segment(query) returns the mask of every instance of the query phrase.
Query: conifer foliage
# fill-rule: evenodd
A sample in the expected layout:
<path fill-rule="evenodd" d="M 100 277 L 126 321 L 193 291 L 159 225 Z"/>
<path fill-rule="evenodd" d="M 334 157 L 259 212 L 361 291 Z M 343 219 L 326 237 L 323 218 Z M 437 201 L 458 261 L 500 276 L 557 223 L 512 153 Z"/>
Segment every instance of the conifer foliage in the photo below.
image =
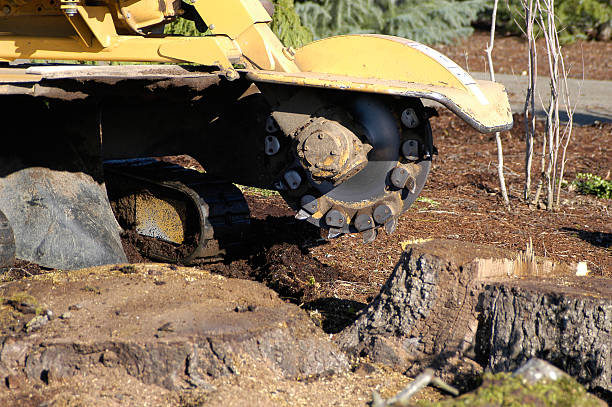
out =
<path fill-rule="evenodd" d="M 293 0 L 273 0 L 275 7 L 275 11 L 271 25 L 272 29 L 285 46 L 292 46 L 296 48 L 300 47 L 312 41 L 313 37 L 309 29 L 303 26 L 300 21 L 300 17 L 296 13 Z M 171 23 L 166 25 L 164 32 L 166 34 L 173 34 L 187 36 L 202 36 L 207 34 L 207 32 L 203 33 L 198 30 L 193 22 L 180 17 Z"/>
<path fill-rule="evenodd" d="M 471 23 L 480 11 L 484 10 L 488 0 L 303 0 L 296 3 L 296 8 L 304 25 L 311 29 L 316 38 L 325 38 L 333 35 L 361 33 L 379 33 L 399 36 L 426 43 L 448 43 L 472 33 Z"/>

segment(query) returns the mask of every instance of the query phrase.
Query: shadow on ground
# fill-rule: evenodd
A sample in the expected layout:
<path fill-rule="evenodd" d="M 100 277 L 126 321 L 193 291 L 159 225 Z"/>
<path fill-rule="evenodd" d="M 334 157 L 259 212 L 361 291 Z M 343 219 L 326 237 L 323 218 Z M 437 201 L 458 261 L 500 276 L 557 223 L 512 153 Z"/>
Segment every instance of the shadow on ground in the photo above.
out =
<path fill-rule="evenodd" d="M 560 229 L 561 231 L 573 234 L 577 236 L 581 239 L 595 246 L 605 248 L 612 248 L 612 233 L 600 232 L 594 232 L 578 229 L 565 227 Z"/>

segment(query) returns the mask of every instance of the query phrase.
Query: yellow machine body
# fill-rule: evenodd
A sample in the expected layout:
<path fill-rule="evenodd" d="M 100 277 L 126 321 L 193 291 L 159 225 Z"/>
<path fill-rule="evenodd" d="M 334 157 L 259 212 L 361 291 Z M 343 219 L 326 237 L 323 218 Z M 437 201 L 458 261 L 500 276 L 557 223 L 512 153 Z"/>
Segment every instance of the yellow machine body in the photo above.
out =
<path fill-rule="evenodd" d="M 425 45 L 397 37 L 377 35 L 352 35 L 333 37 L 314 42 L 296 50 L 284 47 L 267 25 L 272 19 L 258 0 L 198 0 L 193 6 L 210 31 L 210 35 L 202 37 L 186 37 L 155 34 L 166 23 L 182 13 L 175 0 L 158 1 L 146 0 L 129 1 L 108 0 L 90 5 L 88 0 L 46 0 L 40 3 L 29 0 L 0 0 L 0 60 L 26 59 L 174 63 L 194 63 L 218 68 L 230 79 L 235 79 L 241 73 L 253 81 L 425 98 L 442 103 L 481 132 L 500 131 L 512 127 L 512 117 L 504 87 L 488 81 L 477 81 L 451 60 Z M 0 82 L 10 82 L 10 73 L 0 73 Z"/>

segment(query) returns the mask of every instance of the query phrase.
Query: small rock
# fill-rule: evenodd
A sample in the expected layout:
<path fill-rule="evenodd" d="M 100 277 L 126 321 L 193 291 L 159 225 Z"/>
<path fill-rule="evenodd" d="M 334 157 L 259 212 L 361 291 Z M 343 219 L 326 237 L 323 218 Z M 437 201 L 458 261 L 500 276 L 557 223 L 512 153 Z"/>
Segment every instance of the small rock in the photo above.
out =
<path fill-rule="evenodd" d="M 69 311 L 60 315 L 59 318 L 63 320 L 67 320 L 73 317 L 73 314 Z"/>
<path fill-rule="evenodd" d="M 133 274 L 137 272 L 136 268 L 132 265 L 128 265 L 126 266 L 121 267 L 118 269 L 121 273 L 126 274 Z"/>
<path fill-rule="evenodd" d="M 166 284 L 166 282 L 165 281 L 157 280 L 153 282 L 155 283 L 153 284 L 160 286 Z"/>
<path fill-rule="evenodd" d="M 243 305 L 238 305 L 234 308 L 234 312 L 240 312 L 238 313 L 248 312 L 252 312 L 256 310 L 258 306 L 254 305 L 242 306 Z"/>
<path fill-rule="evenodd" d="M 369 363 L 362 363 L 358 365 L 359 366 L 355 369 L 355 373 L 362 376 L 370 375 L 376 372 L 377 368 L 373 365 Z"/>
<path fill-rule="evenodd" d="M 47 315 L 38 315 L 31 319 L 26 325 L 25 329 L 27 333 L 29 333 L 39 329 L 49 322 Z"/>
<path fill-rule="evenodd" d="M 162 272 L 158 270 L 151 269 L 147 271 L 148 275 L 152 275 L 157 276 L 162 274 Z"/>
<path fill-rule="evenodd" d="M 46 309 L 44 313 L 50 321 L 51 320 L 53 319 L 53 312 L 51 310 L 47 309 L 47 311 Z"/>
<path fill-rule="evenodd" d="M 119 359 L 116 353 L 112 351 L 108 350 L 105 350 L 102 354 L 100 358 L 100 361 L 105 367 L 110 368 L 115 367 L 118 365 Z"/>
<path fill-rule="evenodd" d="M 68 308 L 68 309 L 73 311 L 76 310 L 80 310 L 84 307 L 80 304 L 73 304 L 75 305 L 70 305 Z"/>
<path fill-rule="evenodd" d="M 171 322 L 167 322 L 158 328 L 157 330 L 161 332 L 174 332 L 174 328 Z"/>
<path fill-rule="evenodd" d="M 23 387 L 24 383 L 24 378 L 20 376 L 12 374 L 8 375 L 5 379 L 5 383 L 7 387 L 7 388 L 12 389 L 10 390 L 17 389 Z"/>
<path fill-rule="evenodd" d="M 533 384 L 539 381 L 547 379 L 547 380 L 556 381 L 564 377 L 570 377 L 566 373 L 549 363 L 543 360 L 535 358 L 532 358 L 526 363 L 514 372 L 512 376 L 522 376 L 528 383 Z"/>

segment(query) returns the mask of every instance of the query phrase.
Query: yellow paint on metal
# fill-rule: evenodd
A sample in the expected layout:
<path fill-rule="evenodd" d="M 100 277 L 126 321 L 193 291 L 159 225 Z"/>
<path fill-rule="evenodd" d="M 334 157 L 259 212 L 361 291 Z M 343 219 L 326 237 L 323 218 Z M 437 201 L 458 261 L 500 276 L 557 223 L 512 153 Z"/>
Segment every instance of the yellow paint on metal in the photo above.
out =
<path fill-rule="evenodd" d="M 199 0 L 194 3 L 194 6 L 213 34 L 226 35 L 234 40 L 255 23 L 267 23 L 271 21 L 271 18 L 259 1 L 253 0 Z"/>
<path fill-rule="evenodd" d="M 134 62 L 168 62 L 172 63 L 187 62 L 197 62 L 206 65 L 214 66 L 216 62 L 228 63 L 214 58 L 219 55 L 219 50 L 229 50 L 224 55 L 236 56 L 235 47 L 230 39 L 222 37 L 203 37 L 179 39 L 175 37 L 157 38 L 148 38 L 137 36 L 118 36 L 115 45 L 109 50 L 96 43 L 90 48 L 86 47 L 79 41 L 73 38 L 33 37 L 3 36 L 0 40 L 0 57 L 11 60 L 18 58 L 57 60 L 119 61 Z M 184 41 L 197 51 L 208 51 L 210 56 L 194 54 L 190 56 L 177 52 L 177 56 L 162 55 L 159 50 L 162 45 Z M 172 53 L 171 46 L 166 52 Z"/>
<path fill-rule="evenodd" d="M 193 38 L 171 36 L 147 37 L 136 35 L 118 35 L 113 23 L 122 28 L 123 18 L 114 0 L 101 0 L 98 6 L 78 6 L 81 24 L 72 21 L 76 34 L 71 37 L 70 26 L 56 4 L 57 15 L 47 14 L 43 23 L 34 10 L 30 20 L 0 19 L 0 32 L 8 29 L 9 34 L 0 35 L 0 59 L 9 60 L 20 58 L 27 59 L 191 63 L 220 67 L 231 78 L 237 76 L 231 64 L 241 63 L 249 68 L 242 71 L 253 81 L 327 88 L 433 99 L 442 103 L 480 131 L 487 132 L 505 130 L 513 124 L 507 96 L 503 87 L 490 82 L 476 81 L 453 61 L 427 46 L 402 38 L 378 35 L 351 35 L 334 37 L 313 42 L 295 51 L 284 48 L 266 23 L 272 20 L 258 0 L 197 0 L 194 7 L 215 35 Z M 132 16 L 139 23 L 146 24 L 159 19 L 161 3 L 156 0 L 137 0 L 129 5 L 136 15 Z M 24 18 L 25 9 L 16 11 Z M 49 9 L 45 8 L 44 13 L 54 13 Z M 28 35 L 29 23 L 33 34 Z M 41 37 L 40 32 L 49 32 Z"/>
<path fill-rule="evenodd" d="M 135 196 L 135 202 L 136 228 L 137 232 L 143 235 L 162 239 L 173 243 L 182 244 L 185 238 L 186 218 L 186 208 L 184 202 L 159 199 L 152 195 L 148 194 L 139 194 Z"/>
<path fill-rule="evenodd" d="M 111 14 L 108 12 L 108 8 L 100 6 L 87 6 L 89 7 L 78 6 L 77 9 L 80 16 L 91 31 L 102 47 L 107 48 L 117 41 L 118 37 Z"/>
<path fill-rule="evenodd" d="M 439 61 L 423 52 L 420 44 L 411 41 L 396 37 L 376 35 L 348 35 L 329 38 L 313 42 L 297 50 L 295 57 L 295 62 L 301 71 L 364 77 L 365 78 L 394 80 L 406 82 L 411 82 L 462 89 L 467 89 L 459 78 Z"/>
<path fill-rule="evenodd" d="M 40 75 L 27 74 L 25 69 L 11 68 L 0 68 L 0 83 L 27 83 L 29 82 L 34 83 L 40 81 L 43 77 Z"/>
<path fill-rule="evenodd" d="M 253 25 L 241 34 L 235 41 L 239 46 L 243 55 L 258 69 L 288 72 L 300 72 L 293 60 L 289 59 L 283 50 L 285 49 L 281 43 L 271 30 L 267 24 L 258 23 Z"/>
<path fill-rule="evenodd" d="M 124 0 L 119 2 L 110 0 L 109 3 L 116 7 L 119 5 L 124 12 L 118 11 L 118 19 L 125 20 L 125 15 L 130 19 L 135 27 L 142 28 L 158 24 L 163 22 L 165 17 L 163 10 L 166 6 L 166 3 L 162 0 L 148 0 L 126 1 Z"/>
<path fill-rule="evenodd" d="M 65 15 L 68 21 L 74 30 L 78 37 L 82 42 L 85 47 L 90 48 L 92 45 L 93 36 L 89 28 L 79 15 L 75 15 L 71 16 Z"/>
<path fill-rule="evenodd" d="M 235 60 L 241 56 L 239 52 L 232 53 L 234 46 L 228 38 L 210 36 L 212 37 L 199 37 L 178 39 L 174 40 L 168 39 L 159 47 L 159 54 L 163 56 L 177 60 L 187 61 L 210 66 L 216 66 L 226 70 L 232 70 L 232 64 L 228 56 Z"/>

